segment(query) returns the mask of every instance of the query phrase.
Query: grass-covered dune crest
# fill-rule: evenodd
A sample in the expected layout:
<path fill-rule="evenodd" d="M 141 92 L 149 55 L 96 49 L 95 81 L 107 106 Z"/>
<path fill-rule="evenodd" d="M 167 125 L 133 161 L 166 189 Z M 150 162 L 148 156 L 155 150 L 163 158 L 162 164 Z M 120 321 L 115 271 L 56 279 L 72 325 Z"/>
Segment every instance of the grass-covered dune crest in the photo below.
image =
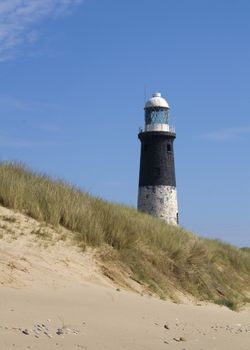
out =
<path fill-rule="evenodd" d="M 202 239 L 178 227 L 170 226 L 159 220 L 122 205 L 117 205 L 95 198 L 75 187 L 41 174 L 36 174 L 24 166 L 16 163 L 0 163 L 0 205 L 22 212 L 38 221 L 47 223 L 55 227 L 62 226 L 73 232 L 74 242 L 83 248 L 87 246 L 96 247 L 99 257 L 105 264 L 107 274 L 119 283 L 125 283 L 121 277 L 125 275 L 143 285 L 145 289 L 162 297 L 176 300 L 179 293 L 191 295 L 199 300 L 204 300 L 226 305 L 233 310 L 250 301 L 250 256 L 248 248 L 240 249 L 216 240 Z"/>

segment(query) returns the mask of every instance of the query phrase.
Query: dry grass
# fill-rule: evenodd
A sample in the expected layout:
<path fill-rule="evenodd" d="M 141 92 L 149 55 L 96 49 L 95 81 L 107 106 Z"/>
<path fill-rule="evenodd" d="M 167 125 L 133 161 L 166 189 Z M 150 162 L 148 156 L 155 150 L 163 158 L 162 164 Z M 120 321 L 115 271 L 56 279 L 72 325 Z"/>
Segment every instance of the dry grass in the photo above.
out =
<path fill-rule="evenodd" d="M 250 248 L 248 247 L 241 247 L 243 248 L 239 248 L 246 253 L 250 254 Z"/>
<path fill-rule="evenodd" d="M 93 197 L 77 188 L 60 181 L 55 181 L 44 175 L 38 175 L 21 165 L 14 163 L 0 163 L 0 204 L 6 207 L 21 211 L 35 219 L 56 226 L 62 226 L 74 232 L 75 240 L 80 246 L 85 247 L 89 245 L 98 247 L 102 259 L 109 262 L 109 266 L 122 266 L 126 274 L 163 298 L 168 297 L 175 298 L 175 292 L 178 291 L 192 295 L 200 300 L 207 300 L 228 306 L 233 309 L 249 301 L 246 294 L 250 292 L 250 256 L 248 247 L 242 250 L 215 240 L 202 239 L 180 228 L 168 225 L 154 218 L 121 205 L 115 205 Z M 35 234 L 47 236 L 42 230 Z"/>

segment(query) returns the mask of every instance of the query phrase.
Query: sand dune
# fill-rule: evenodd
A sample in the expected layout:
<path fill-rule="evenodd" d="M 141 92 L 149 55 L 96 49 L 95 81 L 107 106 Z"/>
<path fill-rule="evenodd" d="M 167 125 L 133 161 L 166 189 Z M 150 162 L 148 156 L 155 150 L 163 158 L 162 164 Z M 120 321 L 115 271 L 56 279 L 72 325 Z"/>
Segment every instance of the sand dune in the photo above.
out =
<path fill-rule="evenodd" d="M 58 349 L 69 350 L 73 349 L 114 350 L 124 349 L 137 350 L 141 349 L 216 350 L 250 350 L 250 309 L 237 313 L 223 307 L 202 304 L 196 305 L 190 303 L 179 305 L 170 302 L 162 301 L 150 296 L 133 293 L 119 288 L 110 280 L 104 276 L 92 250 L 82 253 L 80 249 L 70 243 L 70 232 L 66 231 L 60 232 L 60 237 L 65 236 L 65 240 L 60 239 L 57 232 L 23 215 L 0 207 L 0 350 L 19 349 Z"/>

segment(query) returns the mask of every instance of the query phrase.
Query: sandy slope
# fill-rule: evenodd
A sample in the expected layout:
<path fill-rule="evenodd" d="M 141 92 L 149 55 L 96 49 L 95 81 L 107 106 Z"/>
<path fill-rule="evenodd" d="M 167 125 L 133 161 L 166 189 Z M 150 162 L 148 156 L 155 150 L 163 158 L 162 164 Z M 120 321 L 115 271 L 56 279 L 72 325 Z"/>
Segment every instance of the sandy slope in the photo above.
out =
<path fill-rule="evenodd" d="M 238 313 L 213 305 L 179 305 L 155 299 L 146 295 L 142 296 L 125 291 L 118 291 L 116 286 L 103 275 L 99 266 L 90 250 L 83 254 L 67 240 L 59 240 L 59 236 L 72 235 L 65 230 L 59 234 L 20 214 L 0 207 L 0 269 L 0 350 L 19 349 L 64 349 L 117 350 L 124 349 L 137 350 L 141 349 L 216 350 L 250 350 L 250 309 Z"/>

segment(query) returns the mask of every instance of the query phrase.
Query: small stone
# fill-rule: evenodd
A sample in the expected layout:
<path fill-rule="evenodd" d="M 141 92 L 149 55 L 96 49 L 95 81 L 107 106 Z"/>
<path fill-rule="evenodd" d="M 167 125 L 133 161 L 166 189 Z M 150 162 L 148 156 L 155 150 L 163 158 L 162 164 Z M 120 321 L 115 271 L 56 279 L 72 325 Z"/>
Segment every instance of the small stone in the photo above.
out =
<path fill-rule="evenodd" d="M 185 341 L 187 340 L 183 337 L 181 337 L 180 336 L 179 341 Z"/>
<path fill-rule="evenodd" d="M 58 328 L 56 334 L 59 335 L 63 335 L 64 334 L 63 330 L 59 328 L 59 330 Z"/>
<path fill-rule="evenodd" d="M 26 329 L 22 331 L 23 334 L 28 335 L 29 335 L 29 333 L 27 329 Z"/>
<path fill-rule="evenodd" d="M 173 338 L 173 340 L 177 341 L 175 342 L 179 342 L 181 341 L 177 338 Z"/>
<path fill-rule="evenodd" d="M 166 341 L 164 341 L 165 344 L 170 344 Z"/>
<path fill-rule="evenodd" d="M 166 325 L 165 323 L 164 328 L 168 330 L 170 329 L 167 323 Z"/>

